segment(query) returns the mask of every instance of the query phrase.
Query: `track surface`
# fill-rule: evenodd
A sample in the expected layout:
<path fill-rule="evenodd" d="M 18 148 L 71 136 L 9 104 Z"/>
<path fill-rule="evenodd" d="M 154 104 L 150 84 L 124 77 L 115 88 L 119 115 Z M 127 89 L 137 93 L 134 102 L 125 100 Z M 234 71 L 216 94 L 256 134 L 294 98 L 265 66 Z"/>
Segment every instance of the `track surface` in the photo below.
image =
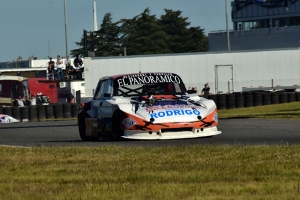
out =
<path fill-rule="evenodd" d="M 102 140 L 95 142 L 85 142 L 80 139 L 77 126 L 76 121 L 58 121 L 36 122 L 17 123 L 5 124 L 0 124 L 0 146 L 22 146 L 27 147 L 50 146 L 106 146 L 110 145 L 131 146 L 170 146 L 174 145 L 181 146 L 198 145 L 196 144 L 208 145 L 212 144 L 223 145 L 275 145 L 300 144 L 300 120 L 272 120 L 250 119 L 220 119 L 218 128 L 222 133 L 222 134 L 209 138 L 203 138 L 176 140 L 161 140 L 149 141 L 127 140 L 113 142 L 108 140 Z"/>

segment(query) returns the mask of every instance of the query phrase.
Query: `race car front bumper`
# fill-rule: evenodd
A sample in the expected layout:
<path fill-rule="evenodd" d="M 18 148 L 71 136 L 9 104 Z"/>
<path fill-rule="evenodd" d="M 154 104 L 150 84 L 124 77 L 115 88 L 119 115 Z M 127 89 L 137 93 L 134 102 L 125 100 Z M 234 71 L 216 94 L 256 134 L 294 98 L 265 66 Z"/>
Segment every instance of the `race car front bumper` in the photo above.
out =
<path fill-rule="evenodd" d="M 158 140 L 179 139 L 195 138 L 204 137 L 208 137 L 216 135 L 221 134 L 221 131 L 218 131 L 216 126 L 212 126 L 214 127 L 208 127 L 200 129 L 193 128 L 189 131 L 190 130 L 185 130 L 177 129 L 179 130 L 173 129 L 168 131 L 164 131 L 160 130 L 154 132 L 150 131 L 136 130 L 126 130 L 124 131 L 124 135 L 121 137 L 128 139 L 149 140 Z"/>

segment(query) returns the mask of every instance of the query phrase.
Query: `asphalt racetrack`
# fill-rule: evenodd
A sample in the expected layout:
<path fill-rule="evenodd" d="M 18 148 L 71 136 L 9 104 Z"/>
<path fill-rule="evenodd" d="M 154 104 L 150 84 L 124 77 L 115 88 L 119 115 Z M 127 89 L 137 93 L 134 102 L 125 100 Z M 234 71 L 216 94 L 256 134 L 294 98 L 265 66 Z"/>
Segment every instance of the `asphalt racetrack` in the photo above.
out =
<path fill-rule="evenodd" d="M 36 147 L 43 146 L 52 147 L 58 146 L 62 147 L 71 146 L 94 146 L 92 147 L 113 145 L 122 146 L 173 146 L 175 145 L 180 146 L 199 145 L 197 144 L 206 145 L 275 145 L 300 144 L 300 120 L 272 120 L 250 119 L 220 119 L 218 128 L 222 133 L 222 134 L 208 138 L 185 139 L 175 140 L 154 140 L 150 141 L 128 140 L 116 141 L 102 140 L 94 142 L 85 142 L 80 139 L 76 121 L 58 121 L 36 122 L 30 122 L 3 124 L 0 124 L 0 146 L 6 146 Z"/>

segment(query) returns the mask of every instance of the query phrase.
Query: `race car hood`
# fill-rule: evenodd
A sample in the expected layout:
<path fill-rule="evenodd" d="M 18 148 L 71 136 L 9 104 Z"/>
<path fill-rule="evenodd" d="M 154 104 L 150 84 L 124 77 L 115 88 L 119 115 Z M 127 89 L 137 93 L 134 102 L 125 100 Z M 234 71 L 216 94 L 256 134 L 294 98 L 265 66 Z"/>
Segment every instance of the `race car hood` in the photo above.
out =
<path fill-rule="evenodd" d="M 116 103 L 118 104 L 120 110 L 131 115 L 144 119 L 148 121 L 152 118 L 158 123 L 167 122 L 187 122 L 198 121 L 199 117 L 204 118 L 215 110 L 216 106 L 213 100 L 209 100 L 198 96 L 187 96 L 189 95 L 181 97 L 161 97 L 152 96 L 146 100 L 129 98 L 116 99 Z"/>

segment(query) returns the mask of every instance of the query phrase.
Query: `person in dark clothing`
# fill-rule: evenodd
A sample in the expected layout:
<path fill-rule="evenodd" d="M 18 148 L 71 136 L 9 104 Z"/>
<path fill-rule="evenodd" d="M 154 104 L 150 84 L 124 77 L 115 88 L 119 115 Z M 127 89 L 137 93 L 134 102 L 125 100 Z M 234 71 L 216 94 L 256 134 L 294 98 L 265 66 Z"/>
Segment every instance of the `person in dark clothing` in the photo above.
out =
<path fill-rule="evenodd" d="M 31 105 L 31 101 L 29 100 L 28 100 L 27 96 L 24 96 L 23 102 L 24 100 L 24 106 L 30 106 Z"/>
<path fill-rule="evenodd" d="M 207 98 L 209 94 L 210 87 L 209 86 L 207 82 L 204 86 L 204 88 L 203 88 L 201 93 L 203 96 L 203 97 Z"/>
<path fill-rule="evenodd" d="M 48 62 L 47 73 L 47 80 L 54 80 L 54 74 L 55 70 L 54 67 L 55 63 L 52 59 L 52 57 L 49 57 L 50 61 Z"/>
<path fill-rule="evenodd" d="M 82 60 L 79 56 L 80 55 L 76 55 L 76 59 L 75 57 L 73 64 L 74 62 L 74 66 L 73 69 L 74 67 L 74 72 L 76 79 L 82 79 L 82 73 L 84 70 L 84 69 L 82 65 L 83 65 L 83 61 Z"/>

